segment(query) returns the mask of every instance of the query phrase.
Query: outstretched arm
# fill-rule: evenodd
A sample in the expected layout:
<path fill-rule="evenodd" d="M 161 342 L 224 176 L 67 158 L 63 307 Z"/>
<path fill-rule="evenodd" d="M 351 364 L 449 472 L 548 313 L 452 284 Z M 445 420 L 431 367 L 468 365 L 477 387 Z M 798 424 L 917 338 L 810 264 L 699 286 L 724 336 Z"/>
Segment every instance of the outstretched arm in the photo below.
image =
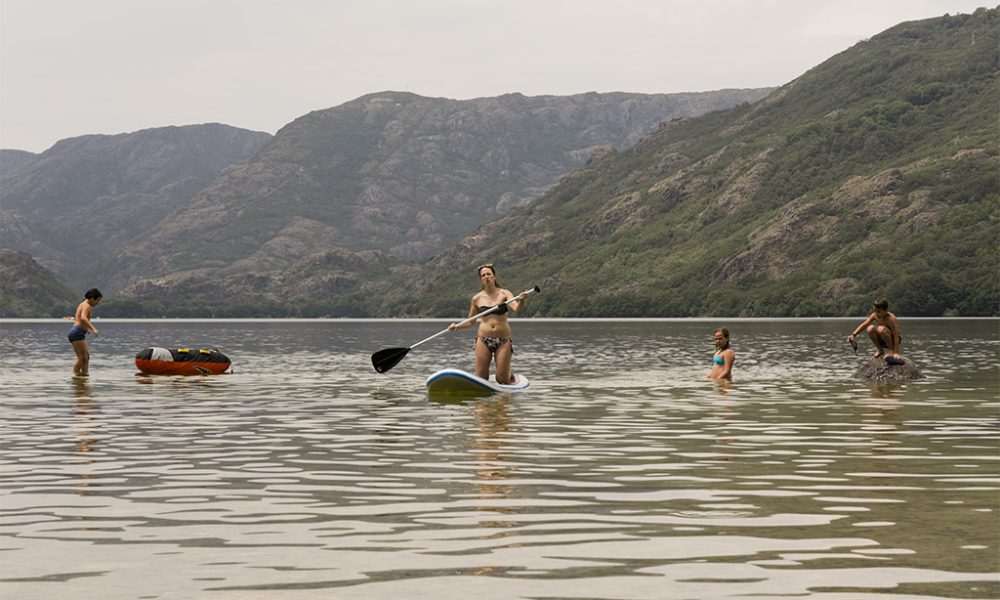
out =
<path fill-rule="evenodd" d="M 466 323 L 460 327 L 457 323 L 452 323 L 448 326 L 448 330 L 453 332 L 458 330 L 475 326 L 476 322 L 475 320 L 471 320 Z M 470 302 L 470 307 L 467 319 L 470 319 L 477 314 L 476 307 L 475 298 L 474 294 Z"/>
<path fill-rule="evenodd" d="M 874 314 L 872 314 L 857 327 L 854 330 L 847 338 L 850 341 L 854 339 L 861 331 L 864 331 L 867 326 L 871 324 L 874 320 Z"/>

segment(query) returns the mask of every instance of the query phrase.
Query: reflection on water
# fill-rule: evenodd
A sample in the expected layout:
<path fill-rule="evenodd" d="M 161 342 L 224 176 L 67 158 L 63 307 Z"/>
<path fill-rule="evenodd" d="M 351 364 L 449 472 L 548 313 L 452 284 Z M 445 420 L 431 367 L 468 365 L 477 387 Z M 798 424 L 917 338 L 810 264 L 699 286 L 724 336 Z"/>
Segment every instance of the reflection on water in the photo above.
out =
<path fill-rule="evenodd" d="M 928 377 L 912 384 L 873 387 L 850 378 L 859 360 L 842 340 L 854 321 L 727 321 L 738 356 L 733 382 L 705 381 L 712 350 L 708 334 L 719 324 L 705 321 L 557 322 L 519 320 L 516 364 L 534 382 L 529 392 L 458 401 L 430 400 L 422 390 L 425 376 L 443 366 L 471 367 L 467 336 L 448 336 L 413 351 L 387 375 L 373 374 L 368 355 L 381 347 L 401 346 L 440 330 L 439 322 L 104 322 L 88 378 L 71 377 L 72 356 L 59 323 L 4 323 L 0 416 L 0 596 L 7 598 L 468 598 L 743 598 L 999 597 L 1000 388 L 997 321 L 905 321 L 907 352 Z M 214 377 L 138 377 L 130 360 L 137 350 L 152 345 L 215 346 L 234 359 L 234 374 Z"/>
<path fill-rule="evenodd" d="M 75 397 L 74 402 L 77 425 L 75 455 L 78 459 L 85 460 L 88 454 L 93 451 L 97 441 L 92 431 L 92 414 L 93 408 L 90 393 L 89 376 L 73 376 L 73 384 Z M 82 473 L 76 491 L 77 495 L 88 495 L 87 487 L 91 485 L 89 473 Z"/>

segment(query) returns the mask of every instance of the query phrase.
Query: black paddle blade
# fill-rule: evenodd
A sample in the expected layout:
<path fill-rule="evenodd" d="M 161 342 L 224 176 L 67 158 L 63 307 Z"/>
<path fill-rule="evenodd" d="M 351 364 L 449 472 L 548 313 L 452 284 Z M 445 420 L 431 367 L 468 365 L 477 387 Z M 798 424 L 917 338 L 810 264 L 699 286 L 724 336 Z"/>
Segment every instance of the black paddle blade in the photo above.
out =
<path fill-rule="evenodd" d="M 411 348 L 388 348 L 376 352 L 371 356 L 373 367 L 377 373 L 384 373 L 390 370 L 404 358 Z"/>
<path fill-rule="evenodd" d="M 858 346 L 857 342 L 853 339 L 850 339 L 849 341 L 852 347 L 855 354 L 857 354 L 858 350 Z"/>

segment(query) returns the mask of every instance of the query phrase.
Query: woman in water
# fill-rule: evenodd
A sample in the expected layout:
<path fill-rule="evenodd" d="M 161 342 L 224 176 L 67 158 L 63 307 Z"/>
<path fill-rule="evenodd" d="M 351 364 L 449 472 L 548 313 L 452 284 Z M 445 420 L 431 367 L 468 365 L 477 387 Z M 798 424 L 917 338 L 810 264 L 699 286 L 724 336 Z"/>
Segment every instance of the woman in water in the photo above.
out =
<path fill-rule="evenodd" d="M 509 304 L 502 306 L 496 311 L 478 319 L 478 331 L 474 343 L 476 362 L 476 376 L 488 380 L 491 361 L 495 362 L 496 382 L 502 384 L 513 384 L 515 379 L 511 367 L 513 349 L 512 342 L 512 334 L 507 315 L 508 308 L 518 313 L 524 308 L 526 291 L 515 297 L 509 290 L 501 288 L 492 264 L 486 264 L 477 268 L 481 290 L 472 296 L 469 312 L 470 318 L 488 309 L 505 303 L 513 299 Z M 454 331 L 474 326 L 477 320 L 473 320 L 460 327 L 455 323 L 449 324 L 448 331 Z"/>
<path fill-rule="evenodd" d="M 91 321 L 91 314 L 92 308 L 98 305 L 102 299 L 102 294 L 98 289 L 92 288 L 85 293 L 85 298 L 76 308 L 73 327 L 68 331 L 68 338 L 76 354 L 76 359 L 73 366 L 73 374 L 84 376 L 89 374 L 89 366 L 90 354 L 86 336 L 89 332 L 97 337 L 98 331 Z"/>
<path fill-rule="evenodd" d="M 716 347 L 716 351 L 712 359 L 713 364 L 711 369 L 707 376 L 710 379 L 731 379 L 732 373 L 732 369 L 735 359 L 735 355 L 730 343 L 730 334 L 726 328 L 720 328 L 714 331 L 714 342 Z"/>

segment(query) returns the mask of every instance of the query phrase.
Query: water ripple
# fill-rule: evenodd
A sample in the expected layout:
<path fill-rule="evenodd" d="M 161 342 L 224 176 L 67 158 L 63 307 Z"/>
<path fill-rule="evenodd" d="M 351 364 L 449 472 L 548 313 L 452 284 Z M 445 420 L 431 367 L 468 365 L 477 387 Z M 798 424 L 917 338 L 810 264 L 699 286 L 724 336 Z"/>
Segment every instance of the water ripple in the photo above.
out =
<path fill-rule="evenodd" d="M 93 376 L 82 380 L 37 365 L 69 362 L 59 323 L 5 324 L 0 333 L 6 351 L 0 383 L 0 534 L 3 556 L 0 596 L 15 598 L 239 598 L 418 597 L 670 599 L 747 597 L 876 598 L 998 597 L 1000 438 L 996 339 L 976 322 L 907 322 L 907 343 L 929 378 L 903 386 L 869 386 L 849 378 L 858 358 L 841 347 L 850 322 L 826 321 L 733 322 L 738 375 L 731 385 L 705 381 L 712 322 L 518 322 L 515 368 L 527 370 L 534 383 L 528 393 L 462 401 L 435 401 L 422 392 L 425 374 L 445 365 L 468 365 L 468 337 L 446 337 L 433 349 L 414 351 L 390 375 L 373 375 L 367 353 L 430 335 L 441 323 L 327 322 L 106 323 L 94 348 Z M 235 359 L 233 375 L 189 378 L 136 376 L 129 357 L 156 338 L 217 346 Z"/>

